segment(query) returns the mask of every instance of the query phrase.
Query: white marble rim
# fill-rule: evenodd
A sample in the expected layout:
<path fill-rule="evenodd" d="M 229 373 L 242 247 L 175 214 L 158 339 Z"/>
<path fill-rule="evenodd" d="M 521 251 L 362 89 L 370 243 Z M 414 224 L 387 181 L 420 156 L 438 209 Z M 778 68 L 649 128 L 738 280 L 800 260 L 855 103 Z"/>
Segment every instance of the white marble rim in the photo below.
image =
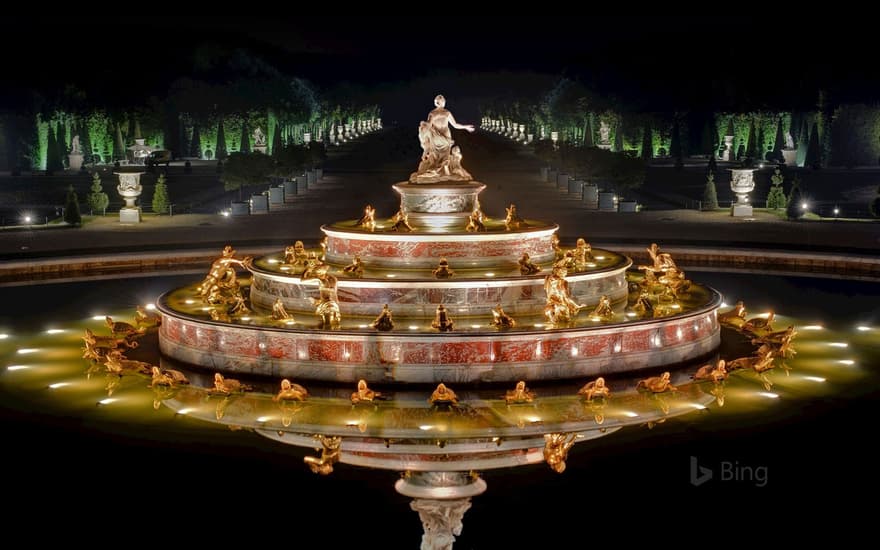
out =
<path fill-rule="evenodd" d="M 465 232 L 433 233 L 399 233 L 395 232 L 383 233 L 366 232 L 359 230 L 347 230 L 333 229 L 325 225 L 321 227 L 321 231 L 331 238 L 365 241 L 392 242 L 421 243 L 461 242 L 481 242 L 520 241 L 524 238 L 542 238 L 549 237 L 558 230 L 558 224 L 552 224 L 541 228 L 532 229 L 528 228 L 501 233 L 493 232 L 481 232 L 469 233 Z"/>

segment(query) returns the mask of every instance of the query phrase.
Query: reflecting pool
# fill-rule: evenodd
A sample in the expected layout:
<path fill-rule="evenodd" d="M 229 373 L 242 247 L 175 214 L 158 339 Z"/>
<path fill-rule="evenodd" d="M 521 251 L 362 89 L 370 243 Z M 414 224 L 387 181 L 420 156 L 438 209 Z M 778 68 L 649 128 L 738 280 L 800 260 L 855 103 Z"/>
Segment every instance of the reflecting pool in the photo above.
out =
<path fill-rule="evenodd" d="M 438 432 L 431 452 L 440 456 L 455 449 L 442 434 L 448 429 L 480 439 L 488 425 L 495 430 L 502 450 L 508 437 L 543 433 L 558 425 L 580 422 L 602 436 L 573 445 L 561 476 L 542 463 L 481 471 L 490 489 L 472 501 L 457 548 L 521 547 L 527 540 L 543 541 L 550 530 L 554 541 L 572 543 L 584 540 L 578 530 L 587 518 L 630 516 L 648 521 L 673 517 L 671 503 L 685 500 L 723 506 L 723 496 L 748 494 L 766 514 L 787 514 L 796 503 L 791 496 L 808 490 L 817 500 L 876 487 L 872 458 L 860 436 L 872 438 L 880 378 L 880 297 L 876 282 L 703 272 L 693 277 L 721 292 L 728 303 L 743 299 L 752 313 L 775 310 L 778 326 L 797 325 L 796 356 L 765 376 L 743 371 L 733 373 L 720 394 L 713 384 L 690 385 L 686 371 L 672 374 L 683 390 L 666 398 L 633 393 L 634 380 L 608 378 L 623 395 L 604 408 L 587 405 L 575 394 L 582 381 L 535 387 L 538 404 L 505 405 L 502 386 L 459 390 L 470 404 L 463 412 L 433 411 L 426 402 L 432 388 L 383 389 L 394 395 L 393 401 L 357 408 L 347 401 L 353 388 L 308 386 L 315 399 L 307 408 L 281 407 L 270 399 L 278 380 L 253 380 L 259 392 L 232 399 L 209 395 L 199 386 L 209 386 L 210 372 L 190 373 L 193 385 L 166 395 L 148 388 L 149 377 L 105 375 L 82 358 L 81 338 L 86 328 L 105 334 L 104 317 L 130 321 L 135 306 L 151 303 L 165 290 L 193 282 L 191 275 L 0 288 L 6 309 L 0 315 L 0 406 L 6 470 L 26 480 L 27 490 L 14 495 L 20 511 L 42 510 L 56 498 L 57 521 L 88 521 L 96 530 L 123 522 L 140 531 L 138 513 L 192 525 L 190 532 L 222 536 L 224 530 L 288 530 L 298 538 L 332 517 L 341 527 L 327 547 L 340 547 L 349 539 L 389 548 L 416 548 L 423 528 L 404 497 L 391 489 L 399 473 L 338 463 L 330 477 L 312 475 L 302 458 L 317 452 L 284 439 L 284 425 L 338 425 L 339 433 L 374 439 L 379 447 L 405 441 L 411 432 Z M 154 333 L 129 358 L 158 363 Z M 724 353 L 737 354 L 735 339 L 726 338 Z"/>

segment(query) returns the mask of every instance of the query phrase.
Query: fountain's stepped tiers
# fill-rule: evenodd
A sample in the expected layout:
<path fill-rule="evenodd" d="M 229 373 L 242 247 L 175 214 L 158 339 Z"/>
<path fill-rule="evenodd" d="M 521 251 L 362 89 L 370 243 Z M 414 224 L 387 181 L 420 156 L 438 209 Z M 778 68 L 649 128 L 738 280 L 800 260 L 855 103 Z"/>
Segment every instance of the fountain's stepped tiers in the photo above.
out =
<path fill-rule="evenodd" d="M 470 332 L 422 333 L 403 329 L 385 333 L 365 329 L 328 331 L 219 323 L 176 311 L 168 305 L 167 294 L 160 298 L 158 307 L 164 317 L 159 334 L 161 352 L 173 359 L 216 370 L 309 380 L 321 380 L 353 383 L 360 379 L 380 383 L 460 383 L 577 378 L 671 365 L 707 356 L 720 345 L 720 332 L 716 313 L 721 301 L 720 295 L 712 289 L 705 289 L 707 298 L 703 305 L 672 317 L 552 330 L 518 329 L 510 331 L 491 330 Z"/>
<path fill-rule="evenodd" d="M 389 304 L 395 316 L 433 318 L 438 304 L 445 304 L 455 316 L 479 316 L 491 319 L 491 309 L 499 303 L 510 315 L 541 315 L 546 304 L 544 280 L 548 270 L 528 277 L 491 277 L 469 278 L 465 275 L 444 280 L 430 279 L 405 279 L 407 273 L 391 273 L 396 277 L 390 278 L 378 272 L 374 278 L 339 278 L 337 287 L 339 308 L 344 316 L 355 315 L 375 317 L 385 304 Z M 318 280 L 306 280 L 254 266 L 250 269 L 253 275 L 250 291 L 250 303 L 259 310 L 270 311 L 279 297 L 288 311 L 314 311 L 314 299 L 318 299 Z M 608 252 L 593 250 L 603 254 L 609 266 L 571 275 L 566 278 L 575 302 L 591 306 L 596 305 L 603 294 L 616 303 L 624 302 L 627 296 L 626 271 L 632 263 L 628 258 Z M 426 271 L 424 277 L 431 275 Z"/>
<path fill-rule="evenodd" d="M 369 231 L 355 228 L 353 222 L 341 222 L 320 228 L 327 235 L 326 259 L 334 263 L 347 264 L 357 255 L 369 266 L 384 268 L 435 268 L 439 258 L 446 257 L 452 267 L 482 267 L 515 266 L 524 252 L 529 254 L 532 261 L 540 263 L 553 260 L 555 255 L 552 244 L 552 236 L 558 228 L 556 224 L 527 220 L 528 226 L 523 229 L 508 231 L 503 230 L 503 224 L 493 224 L 498 230 L 474 233 L 465 232 L 463 222 L 456 231 L 399 233 L 395 232 Z"/>

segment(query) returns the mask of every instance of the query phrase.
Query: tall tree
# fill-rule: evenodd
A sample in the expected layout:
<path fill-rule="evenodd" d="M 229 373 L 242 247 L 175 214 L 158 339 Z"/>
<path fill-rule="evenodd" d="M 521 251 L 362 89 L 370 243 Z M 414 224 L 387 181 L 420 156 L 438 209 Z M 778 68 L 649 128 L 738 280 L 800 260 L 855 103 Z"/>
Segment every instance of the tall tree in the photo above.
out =
<path fill-rule="evenodd" d="M 802 204 L 803 200 L 798 179 L 796 175 L 792 182 L 792 186 L 787 200 L 786 209 L 786 215 L 788 219 L 793 220 L 798 219 L 803 216 L 806 210 Z"/>
<path fill-rule="evenodd" d="M 776 134 L 775 137 L 773 151 L 773 160 L 781 162 L 783 161 L 782 150 L 785 146 L 785 139 L 783 131 L 783 121 L 781 116 L 777 122 Z"/>
<path fill-rule="evenodd" d="M 613 151 L 616 152 L 623 152 L 625 147 L 624 142 L 624 128 L 622 120 L 620 120 L 615 131 Z"/>
<path fill-rule="evenodd" d="M 716 185 L 714 179 L 714 173 L 711 171 L 707 171 L 707 178 L 704 190 L 702 202 L 702 210 L 715 210 L 719 208 L 717 197 Z"/>
<path fill-rule="evenodd" d="M 804 164 L 814 169 L 820 169 L 822 166 L 822 153 L 820 145 L 819 127 L 817 122 L 814 122 L 811 131 Z"/>
<path fill-rule="evenodd" d="M 70 225 L 79 225 L 82 220 L 77 195 L 72 185 L 70 185 L 67 193 L 63 220 Z"/>
<path fill-rule="evenodd" d="M 189 156 L 197 158 L 202 158 L 202 151 L 200 133 L 198 124 L 194 122 L 191 143 L 191 147 L 189 152 Z"/>
<path fill-rule="evenodd" d="M 165 174 L 160 174 L 156 182 L 151 203 L 152 210 L 158 214 L 164 214 L 168 209 L 170 202 L 167 189 Z"/>
<path fill-rule="evenodd" d="M 652 132 L 651 128 L 650 123 L 646 123 L 643 133 L 643 137 L 641 153 L 641 158 L 647 162 L 649 162 L 653 157 L 653 143 Z"/>
<path fill-rule="evenodd" d="M 272 149 L 271 153 L 273 157 L 281 156 L 283 147 L 281 135 L 282 129 L 280 124 L 275 124 L 275 126 L 272 143 Z"/>
<path fill-rule="evenodd" d="M 683 169 L 683 150 L 681 140 L 680 124 L 678 120 L 676 120 L 673 127 L 670 146 L 670 154 L 674 159 L 676 169 Z"/>
<path fill-rule="evenodd" d="M 239 152 L 244 153 L 250 153 L 251 151 L 249 130 L 248 125 L 246 119 L 242 125 L 240 144 Z"/>
<path fill-rule="evenodd" d="M 132 140 L 133 139 L 143 139 L 143 137 L 141 128 L 139 120 L 135 116 L 134 121 L 134 132 Z"/>
<path fill-rule="evenodd" d="M 216 157 L 218 161 L 224 161 L 228 156 L 228 152 L 226 144 L 225 132 L 224 127 L 223 118 L 221 117 L 219 121 L 217 134 Z"/>
<path fill-rule="evenodd" d="M 587 113 L 586 119 L 584 127 L 584 138 L 583 142 L 585 147 L 594 147 L 595 145 L 593 134 L 593 117 L 592 113 Z"/>
<path fill-rule="evenodd" d="M 755 124 L 754 117 L 751 122 L 748 137 L 748 141 L 746 145 L 745 158 L 746 156 L 747 161 L 754 161 L 757 157 L 757 140 Z"/>
<path fill-rule="evenodd" d="M 756 150 L 756 160 L 761 161 L 765 160 L 766 152 L 765 150 L 766 144 L 764 129 L 762 124 L 759 124 L 757 129 Z"/>
<path fill-rule="evenodd" d="M 59 170 L 58 163 L 60 163 L 60 159 L 56 160 L 58 155 L 55 129 L 53 124 L 50 122 L 48 126 L 47 135 L 47 145 L 45 158 L 46 162 L 46 175 L 52 175 L 54 171 Z"/>
<path fill-rule="evenodd" d="M 114 143 L 113 150 L 113 161 L 121 161 L 126 160 L 126 150 L 124 144 L 122 133 L 121 124 L 118 123 L 116 126 L 116 130 Z"/>
<path fill-rule="evenodd" d="M 63 120 L 58 123 L 58 132 L 56 138 L 56 145 L 58 149 L 58 156 L 62 164 L 62 170 L 65 163 L 68 159 L 67 156 L 69 152 L 66 138 L 67 130 L 66 126 Z"/>

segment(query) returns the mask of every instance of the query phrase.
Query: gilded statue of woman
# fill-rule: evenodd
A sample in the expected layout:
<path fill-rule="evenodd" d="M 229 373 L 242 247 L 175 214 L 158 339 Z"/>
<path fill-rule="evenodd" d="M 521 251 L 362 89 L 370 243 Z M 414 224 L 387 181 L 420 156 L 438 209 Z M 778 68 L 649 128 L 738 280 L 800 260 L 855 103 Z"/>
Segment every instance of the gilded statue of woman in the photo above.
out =
<path fill-rule="evenodd" d="M 473 125 L 461 124 L 457 123 L 451 112 L 445 109 L 446 99 L 441 95 L 437 95 L 434 101 L 436 108 L 429 113 L 427 120 L 420 123 L 419 132 L 419 137 L 423 152 L 417 172 L 413 173 L 410 178 L 411 183 L 432 183 L 442 181 L 468 181 L 472 179 L 470 174 L 460 165 L 462 156 L 459 148 L 455 147 L 449 126 L 470 132 L 474 131 Z"/>

